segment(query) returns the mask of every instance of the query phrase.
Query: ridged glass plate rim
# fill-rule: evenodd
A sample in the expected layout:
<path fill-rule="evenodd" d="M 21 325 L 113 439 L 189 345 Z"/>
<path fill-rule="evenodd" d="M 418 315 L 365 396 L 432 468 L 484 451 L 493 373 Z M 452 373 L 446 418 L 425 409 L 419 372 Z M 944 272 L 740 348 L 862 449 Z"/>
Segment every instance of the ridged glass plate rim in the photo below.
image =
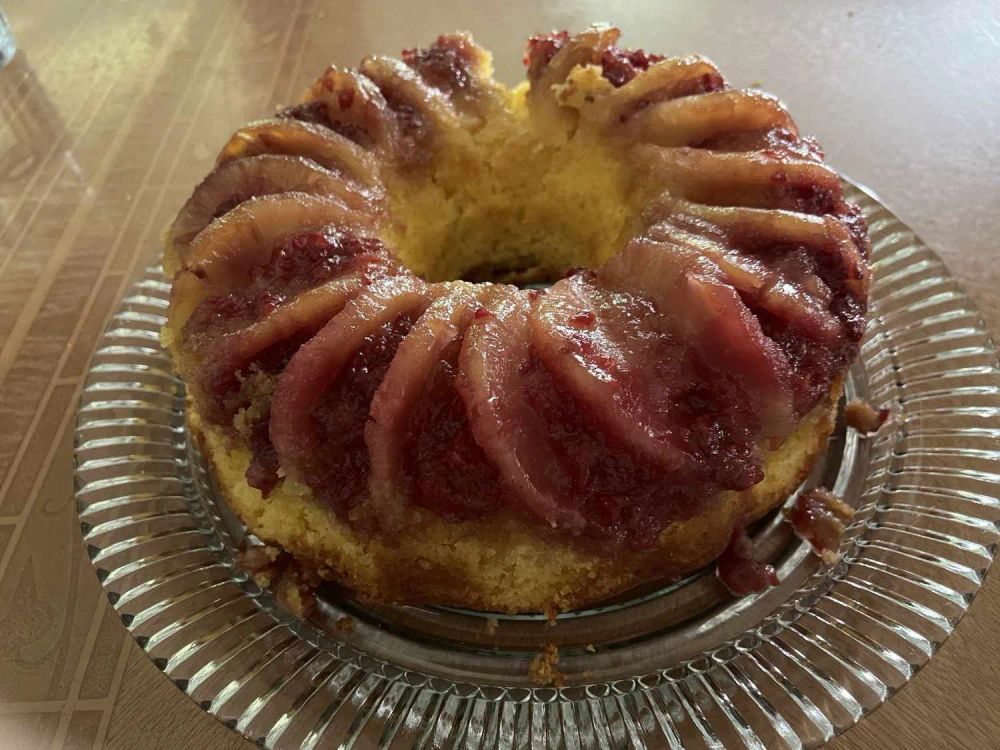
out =
<path fill-rule="evenodd" d="M 623 679 L 560 689 L 465 684 L 379 660 L 274 608 L 273 600 L 236 567 L 220 533 L 219 509 L 201 505 L 206 479 L 198 456 L 189 454 L 180 385 L 157 338 L 170 290 L 158 268 L 150 268 L 122 304 L 100 343 L 84 387 L 76 429 L 75 472 L 78 508 L 85 545 L 111 603 L 146 654 L 188 695 L 214 716 L 264 747 L 315 747 L 335 739 L 340 746 L 503 747 L 810 747 L 824 742 L 882 704 L 926 663 L 965 613 L 993 560 L 1000 521 L 1000 454 L 992 448 L 1000 431 L 1000 372 L 992 339 L 977 311 L 939 259 L 868 190 L 848 183 L 848 196 L 860 205 L 869 223 L 873 244 L 872 319 L 851 387 L 894 409 L 893 423 L 864 445 L 864 482 L 857 492 L 857 516 L 841 543 L 842 561 L 832 568 L 803 565 L 806 550 L 798 548 L 784 566 L 800 573 L 795 590 L 750 599 L 735 608 L 767 611 L 753 626 L 697 656 Z M 267 670 L 281 659 L 296 667 L 276 682 Z M 860 450 L 857 437 L 851 435 L 847 452 Z"/>

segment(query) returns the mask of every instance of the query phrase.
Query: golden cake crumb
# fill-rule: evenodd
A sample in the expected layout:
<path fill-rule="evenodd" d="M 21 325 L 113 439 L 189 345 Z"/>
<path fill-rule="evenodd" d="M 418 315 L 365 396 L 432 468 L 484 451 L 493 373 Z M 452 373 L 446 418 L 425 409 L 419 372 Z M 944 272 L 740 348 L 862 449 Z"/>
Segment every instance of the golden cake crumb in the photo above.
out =
<path fill-rule="evenodd" d="M 486 619 L 485 629 L 487 634 L 491 635 L 495 634 L 499 624 L 498 618 L 494 617 L 490 617 Z"/>
<path fill-rule="evenodd" d="M 861 433 L 868 435 L 876 433 L 886 421 L 890 413 L 890 409 L 883 407 L 877 408 L 865 401 L 856 398 L 847 403 L 845 410 L 845 420 L 847 425 Z"/>
<path fill-rule="evenodd" d="M 559 611 L 553 604 L 548 604 L 544 607 L 543 611 L 547 619 L 549 626 L 556 626 Z"/>
<path fill-rule="evenodd" d="M 334 627 L 337 632 L 342 633 L 350 633 L 354 631 L 355 624 L 354 619 L 348 616 L 343 616 L 338 618 Z"/>
<path fill-rule="evenodd" d="M 825 549 L 820 552 L 819 556 L 824 563 L 831 566 L 836 564 L 840 561 L 841 557 L 839 553 L 832 550 Z"/>
<path fill-rule="evenodd" d="M 565 683 L 564 675 L 557 668 L 559 661 L 559 651 L 556 645 L 550 643 L 533 659 L 529 668 L 529 675 L 533 683 L 540 686 L 546 686 L 563 687 Z"/>

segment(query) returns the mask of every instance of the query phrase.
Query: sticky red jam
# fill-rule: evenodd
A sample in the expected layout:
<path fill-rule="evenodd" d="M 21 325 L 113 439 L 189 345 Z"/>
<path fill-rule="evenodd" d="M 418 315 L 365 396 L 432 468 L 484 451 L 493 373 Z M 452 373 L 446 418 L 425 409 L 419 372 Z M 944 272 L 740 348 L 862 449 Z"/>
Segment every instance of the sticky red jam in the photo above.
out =
<path fill-rule="evenodd" d="M 612 47 L 604 51 L 601 61 L 602 76 L 616 87 L 622 86 L 630 81 L 640 72 L 648 69 L 650 65 L 665 59 L 662 55 L 647 53 L 641 49 L 630 50 L 617 47 Z"/>
<path fill-rule="evenodd" d="M 557 462 L 552 467 L 551 476 L 560 495 L 569 499 L 580 508 L 587 522 L 586 534 L 636 549 L 649 547 L 668 523 L 696 515 L 721 488 L 712 481 L 693 482 L 688 487 L 650 461 L 638 456 L 613 439 L 595 422 L 586 405 L 574 397 L 553 377 L 536 356 L 531 355 L 521 372 L 526 400 L 546 427 L 550 444 L 556 447 Z"/>
<path fill-rule="evenodd" d="M 503 495 L 499 473 L 473 438 L 463 402 L 455 386 L 457 359 L 461 343 L 459 338 L 448 347 L 430 372 L 425 390 L 411 414 L 404 445 L 404 473 L 412 502 L 435 511 L 447 518 L 466 519 L 484 516 L 500 507 Z"/>
<path fill-rule="evenodd" d="M 370 459 L 364 437 L 364 431 L 373 395 L 382 381 L 400 342 L 413 325 L 417 314 L 404 314 L 365 338 L 363 345 L 340 371 L 312 410 L 323 450 L 307 459 L 301 471 L 304 480 L 322 500 L 328 503 L 340 514 L 346 514 L 365 494 L 370 466 Z"/>
<path fill-rule="evenodd" d="M 375 264 L 391 263 L 381 242 L 376 239 L 338 231 L 303 233 L 290 238 L 275 248 L 267 262 L 252 269 L 247 284 L 227 294 L 207 298 L 198 305 L 183 329 L 184 345 L 203 353 L 204 362 L 197 380 L 212 402 L 206 409 L 206 417 L 225 424 L 237 409 L 246 404 L 246 398 L 239 397 L 241 372 L 248 372 L 251 367 L 269 373 L 278 373 L 301 343 L 303 334 L 313 333 L 326 320 L 302 321 L 299 330 L 290 333 L 284 329 L 285 338 L 276 338 L 258 349 L 252 360 L 230 358 L 232 338 L 251 330 L 256 324 L 272 315 L 299 294 L 352 271 Z"/>
<path fill-rule="evenodd" d="M 297 234 L 275 247 L 268 261 L 251 269 L 248 284 L 225 295 L 208 297 L 199 304 L 185 325 L 183 335 L 188 343 L 202 336 L 217 336 L 237 330 L 265 317 L 303 291 L 308 290 L 347 272 L 359 262 L 375 257 L 386 257 L 386 250 L 378 239 L 332 230 Z"/>
<path fill-rule="evenodd" d="M 452 96 L 464 97 L 476 87 L 476 79 L 473 73 L 480 54 L 474 45 L 465 37 L 457 35 L 441 35 L 430 48 L 413 48 L 402 51 L 402 58 L 405 63 L 417 71 L 428 85 Z"/>
<path fill-rule="evenodd" d="M 529 74 L 539 73 L 544 67 L 548 65 L 556 54 L 569 41 L 569 35 L 566 30 L 546 34 L 536 35 L 529 37 L 523 63 L 529 68 Z"/>
<path fill-rule="evenodd" d="M 770 587 L 778 585 L 779 581 L 775 569 L 772 565 L 756 561 L 753 557 L 752 545 L 743 527 L 739 527 L 734 532 L 726 549 L 717 561 L 716 568 L 717 577 L 734 596 L 742 596 L 763 591 Z"/>
<path fill-rule="evenodd" d="M 832 562 L 840 545 L 840 541 L 846 527 L 854 515 L 854 510 L 831 492 L 823 488 L 818 488 L 811 491 L 800 494 L 793 505 L 784 511 L 785 517 L 797 535 L 810 544 L 813 550 L 827 561 Z"/>

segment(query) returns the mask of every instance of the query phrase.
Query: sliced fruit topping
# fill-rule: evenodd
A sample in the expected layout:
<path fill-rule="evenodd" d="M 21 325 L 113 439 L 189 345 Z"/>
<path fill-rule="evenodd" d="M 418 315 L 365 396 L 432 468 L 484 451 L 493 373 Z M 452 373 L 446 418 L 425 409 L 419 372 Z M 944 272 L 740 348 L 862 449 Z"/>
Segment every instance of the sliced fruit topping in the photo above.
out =
<path fill-rule="evenodd" d="M 237 130 L 220 152 L 216 162 L 223 164 L 235 160 L 265 154 L 277 154 L 305 157 L 374 191 L 381 189 L 376 160 L 369 152 L 354 142 L 324 126 L 298 120 L 274 118 L 253 122 Z"/>
<path fill-rule="evenodd" d="M 318 497 L 343 515 L 349 512 L 366 493 L 370 463 L 364 435 L 372 398 L 383 378 L 400 343 L 434 297 L 435 287 L 410 276 L 399 276 L 375 282 L 348 305 L 297 351 L 279 378 L 272 402 L 270 435 L 281 464 L 289 476 L 308 485 Z"/>
<path fill-rule="evenodd" d="M 611 437 L 594 415 L 594 402 L 570 392 L 548 369 L 530 342 L 529 293 L 503 290 L 469 326 L 459 359 L 458 386 L 466 406 L 472 434 L 488 458 L 499 468 L 501 478 L 510 487 L 511 501 L 559 531 L 638 549 L 650 546 L 669 522 L 696 514 L 720 487 L 710 482 L 698 484 L 696 493 L 663 468 Z"/>
<path fill-rule="evenodd" d="M 246 285 L 250 281 L 252 269 L 267 262 L 276 246 L 289 236 L 320 230 L 332 225 L 361 234 L 372 226 L 373 220 L 369 215 L 348 208 L 334 198 L 289 191 L 283 194 L 251 198 L 209 224 L 193 241 L 184 259 L 184 267 L 175 278 L 168 315 L 171 326 L 179 330 L 204 297 L 222 295 Z"/>
<path fill-rule="evenodd" d="M 359 186 L 305 158 L 279 155 L 264 154 L 225 163 L 217 167 L 198 185 L 175 219 L 169 230 L 167 240 L 182 259 L 187 257 L 190 243 L 209 223 L 248 199 L 253 197 L 291 192 L 334 196 L 345 206 L 358 211 L 373 211 L 374 207 L 370 196 Z"/>
<path fill-rule="evenodd" d="M 779 581 L 775 569 L 772 565 L 756 561 L 753 556 L 752 545 L 744 528 L 739 527 L 734 532 L 728 547 L 718 559 L 716 571 L 718 578 L 733 596 L 745 596 L 752 593 L 759 593 L 770 587 L 778 585 Z"/>
<path fill-rule="evenodd" d="M 747 254 L 740 246 L 731 244 L 719 226 L 678 213 L 668 221 L 660 223 L 650 230 L 651 236 L 688 248 L 713 262 L 722 270 L 725 280 L 737 290 L 743 300 L 752 311 L 763 309 L 801 329 L 804 334 L 820 342 L 833 343 L 842 336 L 842 325 L 828 309 L 833 294 L 820 279 L 788 258 L 769 264 L 764 259 Z"/>
<path fill-rule="evenodd" d="M 426 84 L 417 72 L 396 58 L 373 56 L 362 61 L 361 70 L 381 91 L 391 115 L 395 120 L 400 134 L 395 155 L 406 163 L 421 163 L 427 161 L 430 157 L 434 139 L 442 127 L 457 128 L 458 124 L 454 110 L 442 92 Z"/>
<path fill-rule="evenodd" d="M 714 257 L 713 245 L 739 249 L 736 258 L 740 268 L 764 267 L 777 280 L 753 292 L 729 266 L 729 279 L 758 318 L 761 330 L 781 348 L 791 368 L 795 412 L 801 416 L 810 410 L 829 389 L 833 373 L 842 369 L 856 354 L 866 324 L 868 272 L 866 260 L 851 231 L 838 216 L 815 217 L 783 211 L 769 211 L 741 208 L 721 208 L 684 204 L 678 207 L 671 222 L 684 225 L 686 230 L 702 238 L 698 245 L 707 257 Z"/>
<path fill-rule="evenodd" d="M 564 32 L 533 37 L 529 40 L 525 63 L 528 67 L 528 78 L 530 85 L 528 100 L 534 113 L 550 116 L 556 116 L 560 110 L 552 87 L 563 84 L 576 66 L 599 65 L 605 52 L 613 47 L 621 32 L 615 27 L 596 24 L 588 29 L 571 37 Z"/>
<path fill-rule="evenodd" d="M 815 138 L 808 136 L 801 136 L 784 126 L 777 126 L 716 134 L 690 145 L 695 148 L 724 152 L 737 152 L 758 151 L 771 159 L 802 159 L 819 163 L 823 163 L 824 153 Z"/>
<path fill-rule="evenodd" d="M 754 208 L 781 209 L 815 215 L 840 214 L 846 209 L 840 179 L 835 172 L 824 165 L 810 160 L 775 158 L 762 152 L 730 153 L 691 148 L 669 148 L 639 147 L 633 153 L 633 158 L 676 196 L 693 202 L 717 206 L 738 206 Z"/>
<path fill-rule="evenodd" d="M 658 102 L 720 90 L 726 85 L 720 71 L 708 60 L 697 55 L 677 58 L 668 58 L 654 62 L 643 72 L 639 73 L 607 95 L 601 104 L 600 115 L 605 125 L 610 126 L 620 125 L 641 111 Z"/>
<path fill-rule="evenodd" d="M 255 370 L 270 373 L 277 372 L 301 341 L 302 336 L 316 332 L 373 275 L 381 276 L 402 272 L 401 268 L 377 239 L 330 228 L 324 231 L 298 234 L 276 246 L 267 261 L 251 269 L 247 283 L 226 293 L 207 297 L 198 304 L 180 332 L 179 348 L 183 373 L 192 385 L 202 393 L 206 415 L 215 422 L 227 423 L 235 411 L 246 404 L 246 397 L 240 397 L 241 375 L 249 373 L 252 364 Z"/>
<path fill-rule="evenodd" d="M 476 319 L 467 330 L 459 358 L 458 387 L 464 401 L 474 437 L 515 493 L 515 498 L 524 509 L 556 527 L 571 531 L 581 531 L 586 523 L 569 493 L 569 483 L 557 470 L 556 446 L 550 440 L 546 426 L 527 401 L 525 380 L 532 365 L 529 340 L 528 315 L 530 307 L 528 296 L 513 288 L 504 287 L 493 301 L 486 314 Z"/>
<path fill-rule="evenodd" d="M 630 243 L 622 253 L 596 272 L 598 282 L 609 289 L 635 294 L 650 303 L 655 314 L 683 346 L 689 349 L 705 369 L 699 376 L 705 379 L 706 392 L 695 402 L 719 417 L 719 461 L 724 463 L 732 453 L 734 477 L 747 471 L 760 477 L 755 445 L 760 435 L 775 438 L 785 437 L 791 426 L 790 370 L 784 354 L 762 331 L 760 324 L 725 278 L 725 272 L 711 260 L 684 246 L 656 240 L 652 232 Z M 646 411 L 652 413 L 655 402 Z"/>
<path fill-rule="evenodd" d="M 416 48 L 404 50 L 402 54 L 403 61 L 417 72 L 426 84 L 446 95 L 463 110 L 479 112 L 482 108 L 484 95 L 497 95 L 497 86 L 491 79 L 492 70 L 490 54 L 476 43 L 467 32 L 439 36 L 428 48 Z"/>
<path fill-rule="evenodd" d="M 697 384 L 693 379 L 695 373 L 686 348 L 666 326 L 648 300 L 623 292 L 614 292 L 596 285 L 592 274 L 580 273 L 558 282 L 538 301 L 531 319 L 531 339 L 544 364 L 619 439 L 676 474 L 678 481 L 695 478 L 698 469 L 687 443 L 690 430 L 688 416 L 679 421 L 686 400 Z"/>
<path fill-rule="evenodd" d="M 310 87 L 304 95 L 302 103 L 278 112 L 278 116 L 318 123 L 327 127 L 365 148 L 391 152 L 395 147 L 399 135 L 397 123 L 392 116 L 385 98 L 374 83 L 363 74 L 353 70 L 343 70 L 331 65 Z"/>
<path fill-rule="evenodd" d="M 720 135 L 751 131 L 765 131 L 775 128 L 783 128 L 797 136 L 798 130 L 789 113 L 777 98 L 758 91 L 721 90 L 695 96 L 689 96 L 657 102 L 638 111 L 627 120 L 623 129 L 625 136 L 642 142 L 671 147 L 693 146 L 706 140 Z"/>
<path fill-rule="evenodd" d="M 492 286 L 451 282 L 444 293 L 423 314 L 400 345 L 372 401 L 366 437 L 372 464 L 371 487 L 374 501 L 381 504 L 380 517 L 386 525 L 392 526 L 392 509 L 410 503 L 431 509 L 448 518 L 476 518 L 498 508 L 502 503 L 500 475 L 472 437 L 464 406 L 456 387 L 459 355 L 466 327 L 482 312 L 493 292 Z"/>

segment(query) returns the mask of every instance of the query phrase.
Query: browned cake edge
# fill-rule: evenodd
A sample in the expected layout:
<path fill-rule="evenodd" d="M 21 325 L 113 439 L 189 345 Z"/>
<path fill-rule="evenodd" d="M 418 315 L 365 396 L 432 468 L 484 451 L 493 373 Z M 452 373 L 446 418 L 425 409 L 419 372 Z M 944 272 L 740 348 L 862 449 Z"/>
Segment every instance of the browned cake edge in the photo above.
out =
<path fill-rule="evenodd" d="M 359 599 L 370 603 L 445 604 L 499 612 L 564 611 L 599 602 L 643 583 L 676 578 L 709 564 L 722 553 L 737 522 L 755 520 L 784 502 L 813 469 L 833 430 L 844 378 L 836 378 L 827 396 L 804 418 L 786 442 L 767 456 L 764 480 L 744 493 L 720 493 L 699 516 L 669 525 L 649 551 L 616 550 L 608 557 L 590 552 L 580 544 L 556 538 L 537 523 L 509 512 L 482 520 L 453 522 L 419 509 L 411 509 L 403 535 L 385 539 L 353 527 L 317 502 L 306 488 L 286 480 L 267 500 L 245 483 L 244 474 L 250 457 L 246 449 L 232 446 L 223 432 L 203 422 L 193 401 L 188 401 L 188 424 L 229 506 L 260 539 L 289 551 L 305 568 L 351 589 Z"/>

